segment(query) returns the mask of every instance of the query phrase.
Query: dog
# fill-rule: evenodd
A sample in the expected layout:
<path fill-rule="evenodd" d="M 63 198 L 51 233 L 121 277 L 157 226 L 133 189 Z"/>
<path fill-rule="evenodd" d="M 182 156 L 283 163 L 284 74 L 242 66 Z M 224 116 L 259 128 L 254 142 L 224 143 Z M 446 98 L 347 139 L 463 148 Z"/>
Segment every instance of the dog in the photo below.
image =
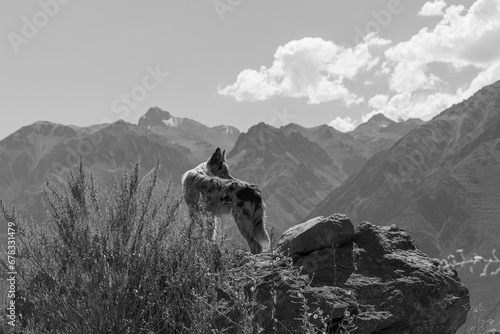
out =
<path fill-rule="evenodd" d="M 216 222 L 223 215 L 232 215 L 242 236 L 246 239 L 252 253 L 256 254 L 268 249 L 270 243 L 268 234 L 265 228 L 265 213 L 266 207 L 259 188 L 255 185 L 236 179 L 230 175 L 225 159 L 225 150 L 222 154 L 219 147 L 208 161 L 186 172 L 182 178 L 183 193 L 192 222 L 201 219 L 200 214 L 204 209 L 209 215 L 207 219 L 207 225 L 208 238 L 212 240 L 215 238 Z"/>

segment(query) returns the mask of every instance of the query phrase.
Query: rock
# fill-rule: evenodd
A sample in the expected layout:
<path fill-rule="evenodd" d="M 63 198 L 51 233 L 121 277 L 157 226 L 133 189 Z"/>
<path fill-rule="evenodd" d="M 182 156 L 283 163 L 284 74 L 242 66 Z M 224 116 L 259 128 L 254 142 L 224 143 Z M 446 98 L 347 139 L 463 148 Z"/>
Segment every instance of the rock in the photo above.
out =
<path fill-rule="evenodd" d="M 370 333 L 384 330 L 384 333 L 454 333 L 466 320 L 467 311 L 470 307 L 468 289 L 456 279 L 445 274 L 436 267 L 433 260 L 420 251 L 414 241 L 406 232 L 394 225 L 387 227 L 379 227 L 363 221 L 356 229 L 356 236 L 353 240 L 354 246 L 354 272 L 345 283 L 345 288 L 356 291 L 357 300 L 360 307 L 359 333 Z M 371 321 L 362 321 L 363 317 Z"/>
<path fill-rule="evenodd" d="M 327 218 L 319 217 L 286 231 L 279 244 L 281 250 L 290 250 L 291 258 L 266 253 L 254 256 L 243 265 L 233 270 L 240 277 L 247 277 L 241 280 L 249 296 L 265 307 L 254 319 L 263 327 L 265 333 L 297 333 L 306 332 L 305 323 L 311 324 L 327 333 L 335 333 L 342 328 L 350 333 L 377 333 L 392 334 L 407 333 L 424 334 L 455 333 L 466 320 L 467 312 L 470 307 L 468 289 L 459 280 L 440 271 L 434 260 L 422 253 L 409 234 L 395 226 L 379 227 L 363 221 L 353 233 L 349 233 L 350 221 L 344 216 L 336 215 Z M 332 240 L 337 242 L 338 247 L 332 247 Z M 342 231 L 340 238 L 334 231 Z M 314 247 L 314 240 L 319 240 L 319 244 Z M 234 314 L 236 323 L 239 317 Z M 295 241 L 292 235 L 299 239 Z"/>
<path fill-rule="evenodd" d="M 311 219 L 304 223 L 293 226 L 284 232 L 277 246 L 279 251 L 281 251 L 295 259 L 299 258 L 312 252 L 332 247 L 332 244 L 341 245 L 351 240 L 354 235 L 354 228 L 352 223 L 346 216 L 339 214 L 335 214 L 327 217 L 318 217 Z"/>

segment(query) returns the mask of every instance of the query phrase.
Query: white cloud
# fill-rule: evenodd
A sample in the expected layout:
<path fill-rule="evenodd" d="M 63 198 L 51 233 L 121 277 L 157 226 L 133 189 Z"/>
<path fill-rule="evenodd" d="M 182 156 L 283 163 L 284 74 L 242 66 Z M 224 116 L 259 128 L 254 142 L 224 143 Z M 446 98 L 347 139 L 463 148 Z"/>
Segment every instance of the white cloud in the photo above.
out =
<path fill-rule="evenodd" d="M 387 104 L 388 100 L 388 95 L 379 94 L 374 96 L 368 101 L 369 106 L 370 106 L 373 108 L 380 109 L 384 108 Z"/>
<path fill-rule="evenodd" d="M 480 89 L 497 81 L 500 79 L 500 60 L 481 72 L 467 85 L 458 89 L 455 93 L 451 92 L 431 92 L 427 91 L 415 92 L 404 92 L 396 94 L 389 98 L 388 95 L 379 94 L 374 96 L 368 100 L 368 105 L 374 110 L 362 116 L 362 121 L 365 122 L 371 118 L 375 114 L 381 113 L 395 121 L 404 120 L 411 118 L 420 118 L 427 121 L 453 105 L 462 101 L 470 97 Z"/>
<path fill-rule="evenodd" d="M 461 99 L 467 99 L 480 89 L 495 82 L 500 79 L 500 60 L 480 72 L 475 78 L 474 78 L 466 89 L 459 89 L 457 95 L 459 95 Z"/>
<path fill-rule="evenodd" d="M 368 104 L 372 111 L 362 116 L 363 122 L 379 112 L 396 121 L 400 119 L 417 118 L 428 120 L 452 105 L 470 97 L 479 89 L 500 79 L 500 0 L 478 0 L 467 10 L 462 6 L 451 6 L 446 9 L 441 20 L 432 29 L 424 28 L 407 41 L 399 43 L 385 51 L 386 60 L 377 73 L 389 77 L 389 87 L 396 93 L 392 96 L 378 94 L 369 99 Z M 455 75 L 467 66 L 473 67 L 480 73 L 467 85 L 453 89 L 450 84 L 429 70 L 430 63 L 441 63 L 447 65 L 451 73 Z M 436 14 L 447 5 L 442 1 L 426 2 L 419 15 Z"/>
<path fill-rule="evenodd" d="M 303 97 L 308 98 L 308 103 L 313 104 L 336 100 L 341 100 L 348 106 L 361 103 L 365 100 L 344 86 L 344 79 L 354 79 L 358 73 L 372 69 L 379 62 L 379 58 L 372 56 L 371 48 L 387 45 L 389 41 L 377 37 L 373 34 L 369 34 L 362 43 L 353 48 L 346 48 L 320 38 L 306 38 L 291 41 L 284 45 L 277 48 L 272 65 L 268 68 L 263 66 L 258 70 L 246 69 L 239 73 L 234 83 L 218 89 L 219 95 L 230 96 L 239 101 L 261 101 L 277 96 L 281 96 L 298 98 Z"/>
<path fill-rule="evenodd" d="M 374 115 L 380 113 L 395 121 L 404 120 L 411 118 L 419 118 L 427 121 L 449 107 L 453 104 L 461 101 L 461 97 L 455 94 L 441 93 L 418 93 L 405 92 L 394 95 L 390 99 L 385 95 L 376 95 L 369 100 L 369 105 L 375 109 L 361 117 L 364 123 Z"/>
<path fill-rule="evenodd" d="M 425 3 L 418 14 L 418 15 L 423 16 L 440 16 L 444 15 L 444 11 L 443 11 L 446 6 L 446 4 L 444 0 L 435 0 L 437 1 L 430 2 L 430 1 Z"/>
<path fill-rule="evenodd" d="M 219 89 L 219 94 L 232 97 L 238 101 L 252 101 L 265 100 L 278 96 L 305 98 L 312 104 L 338 100 L 348 105 L 358 104 L 366 100 L 346 87 L 345 80 L 357 80 L 369 87 L 384 78 L 388 80 L 390 90 L 371 97 L 367 103 L 371 110 L 361 118 L 364 122 L 379 112 L 396 121 L 417 117 L 427 121 L 452 105 L 469 97 L 479 89 L 500 79 L 500 0 L 476 0 L 469 8 L 459 5 L 447 6 L 445 0 L 434 0 L 424 4 L 418 15 L 431 16 L 441 16 L 434 27 L 424 28 L 407 40 L 389 48 L 384 53 L 385 59 L 381 61 L 378 56 L 391 42 L 369 34 L 362 43 L 353 48 L 343 47 L 320 38 L 307 38 L 291 41 L 276 49 L 272 65 L 268 68 L 263 66 L 259 70 L 247 69 L 241 72 L 234 83 Z M 460 86 L 432 69 L 449 70 L 451 76 L 464 77 L 469 74 L 459 74 L 465 67 L 472 67 L 478 74 L 471 82 Z M 348 117 L 336 117 L 329 125 L 343 132 L 351 131 L 359 122 Z"/>
<path fill-rule="evenodd" d="M 358 124 L 359 123 L 355 120 L 354 120 L 349 117 L 341 118 L 342 117 L 337 117 L 329 123 L 329 126 L 333 127 L 339 131 L 342 132 L 348 132 L 354 130 Z"/>
<path fill-rule="evenodd" d="M 423 28 L 408 41 L 400 43 L 386 50 L 385 55 L 388 60 L 382 67 L 392 67 L 389 84 L 391 89 L 398 93 L 411 92 L 423 89 L 436 89 L 441 87 L 444 83 L 439 77 L 429 71 L 427 65 L 434 62 L 449 64 L 459 70 L 466 66 L 472 66 L 483 70 L 495 63 L 500 57 L 500 0 L 478 0 L 466 11 L 463 6 L 451 6 L 447 8 L 440 22 L 431 30 Z"/>

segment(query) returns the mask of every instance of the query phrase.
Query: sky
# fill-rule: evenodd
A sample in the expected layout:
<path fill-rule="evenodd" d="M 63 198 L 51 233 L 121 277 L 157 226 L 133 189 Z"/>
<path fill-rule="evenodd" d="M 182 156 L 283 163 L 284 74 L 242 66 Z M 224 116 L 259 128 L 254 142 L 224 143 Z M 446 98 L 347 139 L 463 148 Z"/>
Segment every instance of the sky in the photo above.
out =
<path fill-rule="evenodd" d="M 145 1 L 119 0 L 41 0 L 37 1 L 0 1 L 0 140 L 22 127 L 41 120 L 81 126 L 111 122 L 121 119 L 134 124 L 151 106 L 158 106 L 175 116 L 192 118 L 208 126 L 223 124 L 233 125 L 243 131 L 262 121 L 277 127 L 293 122 L 308 127 L 327 124 L 347 132 L 379 112 L 394 120 L 413 118 L 428 120 L 451 105 L 467 98 L 480 88 L 500 79 L 500 0 L 440 0 L 427 2 L 412 0 L 317 0 L 301 1 L 279 0 L 151 0 Z"/>

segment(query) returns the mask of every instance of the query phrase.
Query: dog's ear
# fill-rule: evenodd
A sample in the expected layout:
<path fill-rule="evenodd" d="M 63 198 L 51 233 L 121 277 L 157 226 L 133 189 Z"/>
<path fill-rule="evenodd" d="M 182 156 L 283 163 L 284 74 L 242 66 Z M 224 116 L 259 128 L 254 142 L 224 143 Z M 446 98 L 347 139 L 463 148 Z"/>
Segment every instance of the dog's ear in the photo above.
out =
<path fill-rule="evenodd" d="M 214 162 L 216 162 L 221 161 L 222 157 L 221 151 L 220 148 L 217 148 L 215 152 L 214 152 L 212 156 L 209 160 L 210 162 L 210 160 Z"/>

